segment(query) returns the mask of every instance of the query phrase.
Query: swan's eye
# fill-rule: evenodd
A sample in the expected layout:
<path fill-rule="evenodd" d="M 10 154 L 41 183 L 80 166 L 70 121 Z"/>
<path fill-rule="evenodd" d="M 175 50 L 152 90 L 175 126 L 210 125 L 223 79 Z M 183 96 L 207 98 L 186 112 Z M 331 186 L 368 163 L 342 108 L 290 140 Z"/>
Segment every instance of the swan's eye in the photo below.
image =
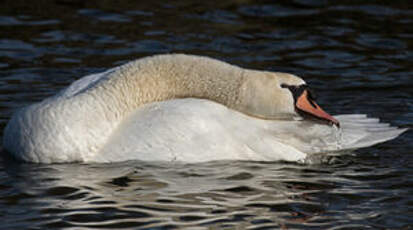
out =
<path fill-rule="evenodd" d="M 292 87 L 288 85 L 283 83 L 283 84 L 280 85 L 282 89 L 283 88 L 287 88 Z"/>
<path fill-rule="evenodd" d="M 281 87 L 284 88 L 288 88 L 291 92 L 293 96 L 295 101 L 303 94 L 303 92 L 307 90 L 308 92 L 308 85 L 304 84 L 300 85 L 295 85 L 281 84 Z"/>

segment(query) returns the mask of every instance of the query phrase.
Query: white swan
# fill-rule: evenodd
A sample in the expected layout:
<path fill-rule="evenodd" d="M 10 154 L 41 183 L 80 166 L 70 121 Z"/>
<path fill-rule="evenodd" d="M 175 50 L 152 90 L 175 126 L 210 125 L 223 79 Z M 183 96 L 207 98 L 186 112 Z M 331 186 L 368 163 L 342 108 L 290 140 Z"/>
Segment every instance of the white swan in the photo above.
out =
<path fill-rule="evenodd" d="M 291 74 L 249 70 L 234 66 L 211 58 L 178 54 L 147 57 L 101 73 L 87 76 L 76 81 L 56 95 L 45 100 L 22 109 L 15 113 L 5 129 L 3 139 L 3 147 L 16 158 L 24 161 L 45 163 L 60 162 L 110 162 L 130 160 L 173 161 L 198 162 L 216 160 L 254 160 L 273 161 L 277 160 L 298 161 L 303 160 L 310 154 L 365 147 L 394 138 L 406 130 L 392 127 L 361 115 L 342 115 L 333 117 L 326 113 L 316 104 L 303 80 Z"/>

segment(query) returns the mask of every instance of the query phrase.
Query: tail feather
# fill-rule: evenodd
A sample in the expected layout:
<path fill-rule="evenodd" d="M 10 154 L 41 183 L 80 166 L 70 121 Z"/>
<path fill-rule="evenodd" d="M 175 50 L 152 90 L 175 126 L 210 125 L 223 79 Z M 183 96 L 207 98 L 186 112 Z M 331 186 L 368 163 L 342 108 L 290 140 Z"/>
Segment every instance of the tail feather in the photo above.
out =
<path fill-rule="evenodd" d="M 340 122 L 342 130 L 342 135 L 341 144 L 343 150 L 360 148 L 367 147 L 372 145 L 390 140 L 395 138 L 409 129 L 405 129 L 391 126 L 387 123 L 380 123 L 380 120 L 376 118 L 369 118 L 365 115 L 359 114 L 354 115 L 341 115 L 335 116 Z"/>

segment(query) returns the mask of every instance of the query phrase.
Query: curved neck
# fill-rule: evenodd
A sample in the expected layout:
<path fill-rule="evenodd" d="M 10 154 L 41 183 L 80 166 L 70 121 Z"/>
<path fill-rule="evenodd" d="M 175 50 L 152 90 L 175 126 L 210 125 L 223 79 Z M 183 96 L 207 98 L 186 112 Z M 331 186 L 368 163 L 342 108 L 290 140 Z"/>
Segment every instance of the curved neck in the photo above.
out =
<path fill-rule="evenodd" d="M 177 98 L 191 97 L 209 99 L 230 107 L 236 106 L 238 102 L 239 90 L 243 80 L 244 69 L 215 60 L 209 58 L 184 55 L 162 55 L 142 59 L 124 65 L 118 68 L 101 81 L 94 87 L 93 91 L 100 91 L 100 95 L 105 95 L 105 100 L 110 100 L 112 106 L 116 105 L 122 114 L 120 115 L 126 115 L 140 106 L 147 103 Z"/>

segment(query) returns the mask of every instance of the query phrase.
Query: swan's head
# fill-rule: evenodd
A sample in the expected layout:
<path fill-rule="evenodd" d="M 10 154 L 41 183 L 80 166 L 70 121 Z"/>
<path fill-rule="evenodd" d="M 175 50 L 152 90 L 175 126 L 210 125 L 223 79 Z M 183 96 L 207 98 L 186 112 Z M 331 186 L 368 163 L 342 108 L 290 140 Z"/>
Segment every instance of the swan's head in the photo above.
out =
<path fill-rule="evenodd" d="M 239 100 L 240 110 L 250 115 L 266 119 L 293 119 L 308 118 L 339 126 L 339 122 L 333 117 L 324 111 L 315 101 L 315 97 L 303 79 L 291 74 L 283 73 L 249 71 L 240 89 Z"/>

